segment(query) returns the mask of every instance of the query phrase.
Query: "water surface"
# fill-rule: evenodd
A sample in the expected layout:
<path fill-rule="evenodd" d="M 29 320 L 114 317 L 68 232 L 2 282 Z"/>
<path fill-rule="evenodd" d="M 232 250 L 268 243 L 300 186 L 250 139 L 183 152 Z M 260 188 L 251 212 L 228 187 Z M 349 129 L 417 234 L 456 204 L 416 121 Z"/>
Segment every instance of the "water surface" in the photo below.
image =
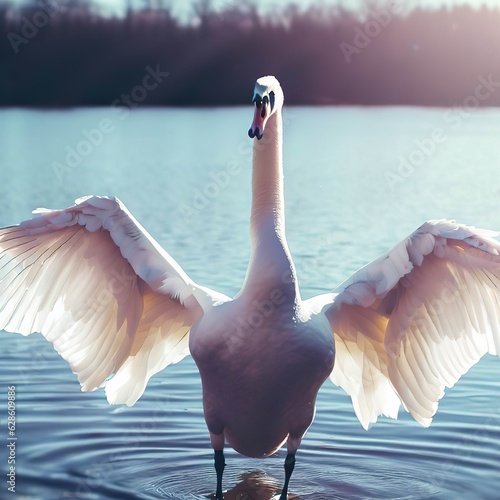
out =
<path fill-rule="evenodd" d="M 194 110 L 150 109 L 135 111 L 122 120 L 109 109 L 54 111 L 3 110 L 0 114 L 0 226 L 24 220 L 35 206 L 66 207 L 77 197 L 88 194 L 115 194 L 197 282 L 231 295 L 237 292 L 244 278 L 249 252 L 249 225 L 251 144 L 246 134 L 251 118 L 251 108 Z M 331 290 L 362 265 L 382 254 L 429 218 L 451 218 L 481 227 L 499 229 L 500 110 L 476 111 L 458 124 L 447 120 L 446 110 L 409 108 L 289 108 L 286 113 L 285 166 L 287 232 L 304 298 Z M 17 387 L 17 492 L 22 499 L 203 499 L 213 493 L 215 484 L 211 449 L 202 413 L 200 380 L 191 357 L 153 377 L 142 399 L 132 408 L 108 406 L 103 391 L 83 394 L 68 366 L 38 334 L 26 338 L 0 331 L 0 437 L 6 438 L 7 385 Z M 403 411 L 397 421 L 382 418 L 368 433 L 362 429 L 344 392 L 327 381 L 320 391 L 316 418 L 299 451 L 290 491 L 300 499 L 416 499 L 497 498 L 500 487 L 500 360 L 487 356 L 446 393 L 432 427 L 424 430 Z M 283 483 L 284 450 L 267 460 L 248 459 L 228 450 L 224 484 L 228 499 L 269 499 Z M 90 154 L 63 169 L 69 148 Z M 110 120 L 112 131 L 101 136 L 92 131 L 104 120 Z M 91 133 L 98 144 L 86 150 L 82 142 Z M 441 143 L 428 142 L 437 128 L 443 131 Z M 0 463 L 3 478 L 6 467 L 6 449 L 2 447 Z M 7 494 L 2 481 L 1 499 Z"/>

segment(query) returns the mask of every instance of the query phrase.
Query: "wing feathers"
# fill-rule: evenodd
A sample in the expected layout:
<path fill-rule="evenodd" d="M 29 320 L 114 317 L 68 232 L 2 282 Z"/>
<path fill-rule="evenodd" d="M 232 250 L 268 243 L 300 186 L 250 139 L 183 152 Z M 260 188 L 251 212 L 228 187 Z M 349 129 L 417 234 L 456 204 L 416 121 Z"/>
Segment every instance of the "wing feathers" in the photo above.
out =
<path fill-rule="evenodd" d="M 204 313 L 195 295 L 203 296 L 206 307 L 227 297 L 196 286 L 175 262 L 133 218 L 119 200 L 101 197 L 83 197 L 66 210 L 36 209 L 37 218 L 22 222 L 19 226 L 0 229 L 0 328 L 25 335 L 36 331 L 42 333 L 68 363 L 80 382 L 84 391 L 93 390 L 114 374 L 106 389 L 109 402 L 133 404 L 141 396 L 150 377 L 172 362 L 179 361 L 187 352 L 189 327 Z"/>
<path fill-rule="evenodd" d="M 500 243 L 492 238 L 498 233 L 472 228 L 449 221 L 432 221 L 425 224 L 387 254 L 361 269 L 344 283 L 345 287 L 325 312 L 336 340 L 336 362 L 331 379 L 350 394 L 357 415 L 365 429 L 381 414 L 396 416 L 400 401 L 416 420 L 425 426 L 429 425 L 446 387 L 452 387 L 461 376 L 487 352 L 498 355 L 500 351 Z"/>

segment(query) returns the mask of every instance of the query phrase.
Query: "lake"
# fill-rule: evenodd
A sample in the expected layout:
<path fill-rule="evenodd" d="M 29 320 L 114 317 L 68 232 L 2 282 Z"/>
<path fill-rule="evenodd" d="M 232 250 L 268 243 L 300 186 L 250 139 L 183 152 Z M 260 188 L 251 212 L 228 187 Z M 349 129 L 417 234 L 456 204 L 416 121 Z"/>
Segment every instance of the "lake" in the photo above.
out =
<path fill-rule="evenodd" d="M 239 290 L 244 278 L 250 249 L 248 225 L 250 209 L 251 143 L 246 134 L 252 120 L 252 107 L 225 109 L 142 109 L 120 114 L 111 109 L 37 110 L 0 110 L 0 226 L 25 220 L 36 207 L 64 208 L 84 194 L 110 194 L 118 196 L 136 217 L 196 282 L 232 296 Z M 500 109 L 465 111 L 439 109 L 338 107 L 310 108 L 285 109 L 285 187 L 288 242 L 295 260 L 303 298 L 330 291 L 364 264 L 382 254 L 428 219 L 449 218 L 480 227 L 499 229 Z M 83 394 L 69 367 L 38 333 L 28 337 L 0 332 L 0 438 L 7 440 L 7 387 L 15 384 L 17 409 L 16 490 L 22 500 L 55 499 L 204 499 L 215 492 L 213 455 L 203 416 L 199 375 L 190 356 L 153 377 L 140 401 L 132 408 L 108 406 L 103 390 Z M 487 355 L 446 394 L 430 429 L 424 429 L 401 409 L 399 421 L 381 417 L 373 428 L 365 432 L 354 415 L 349 397 L 327 380 L 319 393 L 316 418 L 299 450 L 290 489 L 297 499 L 498 499 L 500 487 L 500 360 Z M 283 484 L 285 449 L 266 460 L 249 459 L 227 449 L 224 482 L 227 499 L 270 499 Z M 0 447 L 1 498 L 9 498 L 5 480 L 8 447 Z"/>

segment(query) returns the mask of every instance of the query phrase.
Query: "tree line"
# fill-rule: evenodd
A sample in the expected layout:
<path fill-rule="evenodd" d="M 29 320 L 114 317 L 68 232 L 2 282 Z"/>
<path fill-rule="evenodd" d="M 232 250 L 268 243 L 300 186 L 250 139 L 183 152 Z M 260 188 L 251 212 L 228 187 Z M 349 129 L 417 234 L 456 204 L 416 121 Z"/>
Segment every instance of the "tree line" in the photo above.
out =
<path fill-rule="evenodd" d="M 370 4 L 361 12 L 319 5 L 304 10 L 292 5 L 262 15 L 251 2 L 232 2 L 221 10 L 212 9 L 209 0 L 199 0 L 188 23 L 175 18 L 166 1 L 158 3 L 156 8 L 128 9 L 123 17 L 106 17 L 79 0 L 41 0 L 21 8 L 4 2 L 0 7 L 0 106 L 45 106 L 114 105 L 132 108 L 140 105 L 231 105 L 248 103 L 256 76 L 275 74 L 282 82 L 289 104 L 323 104 L 473 106 L 500 105 L 500 10 L 486 7 L 477 10 L 467 7 L 433 10 L 417 9 L 405 13 L 395 4 L 385 7 Z"/>

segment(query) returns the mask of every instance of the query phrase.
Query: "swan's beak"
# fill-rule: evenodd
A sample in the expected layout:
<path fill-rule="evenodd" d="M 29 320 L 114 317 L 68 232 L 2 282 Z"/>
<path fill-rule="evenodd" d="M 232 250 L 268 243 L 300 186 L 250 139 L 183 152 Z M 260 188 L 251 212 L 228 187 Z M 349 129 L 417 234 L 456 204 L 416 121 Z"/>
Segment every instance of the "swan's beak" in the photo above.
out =
<path fill-rule="evenodd" d="M 258 140 L 262 139 L 267 121 L 271 113 L 271 105 L 269 101 L 269 97 L 266 95 L 262 98 L 257 92 L 254 97 L 253 102 L 255 105 L 255 111 L 253 121 L 251 126 L 248 132 L 249 137 L 252 138 L 256 137 Z"/>

